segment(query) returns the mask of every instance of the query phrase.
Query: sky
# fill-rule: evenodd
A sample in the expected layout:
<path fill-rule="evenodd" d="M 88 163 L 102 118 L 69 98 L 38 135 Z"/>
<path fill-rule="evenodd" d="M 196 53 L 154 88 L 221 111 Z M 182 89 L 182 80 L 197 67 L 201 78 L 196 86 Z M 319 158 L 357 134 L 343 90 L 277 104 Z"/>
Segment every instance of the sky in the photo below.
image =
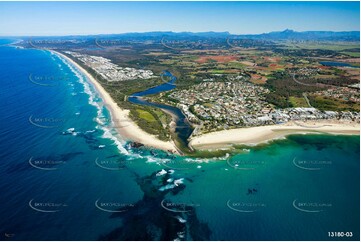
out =
<path fill-rule="evenodd" d="M 360 2 L 355 2 L 0 2 L 0 36 L 68 35 L 108 34 L 134 32 L 167 31 L 181 32 L 185 31 L 196 32 L 215 31 L 219 32 L 228 31 L 233 34 L 253 34 L 290 29 L 297 31 L 324 30 L 331 31 L 343 31 L 360 30 Z"/>

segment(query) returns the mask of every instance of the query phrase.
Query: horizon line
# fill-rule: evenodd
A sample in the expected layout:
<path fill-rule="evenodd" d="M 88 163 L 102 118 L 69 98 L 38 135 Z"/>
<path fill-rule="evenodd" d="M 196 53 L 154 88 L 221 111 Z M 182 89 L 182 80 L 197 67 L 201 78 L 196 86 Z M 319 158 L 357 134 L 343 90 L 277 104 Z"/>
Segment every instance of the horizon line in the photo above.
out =
<path fill-rule="evenodd" d="M 110 35 L 135 34 L 159 33 L 173 33 L 177 34 L 188 33 L 194 34 L 207 33 L 223 33 L 231 35 L 257 35 L 273 33 L 282 32 L 289 30 L 297 33 L 312 32 L 333 32 L 337 33 L 348 32 L 360 32 L 360 30 L 342 30 L 338 31 L 332 30 L 311 30 L 299 31 L 287 28 L 283 30 L 282 30 L 258 33 L 232 33 L 228 31 L 211 31 L 213 30 L 205 31 L 200 31 L 196 32 L 188 31 L 181 31 L 163 30 L 159 31 L 159 30 L 139 32 L 129 32 L 107 33 L 101 33 L 79 34 L 58 34 L 54 35 L 38 34 L 30 34 L 16 35 L 0 34 L 0 37 L 64 37 L 79 36 L 77 37 L 84 36 L 89 36 Z"/>

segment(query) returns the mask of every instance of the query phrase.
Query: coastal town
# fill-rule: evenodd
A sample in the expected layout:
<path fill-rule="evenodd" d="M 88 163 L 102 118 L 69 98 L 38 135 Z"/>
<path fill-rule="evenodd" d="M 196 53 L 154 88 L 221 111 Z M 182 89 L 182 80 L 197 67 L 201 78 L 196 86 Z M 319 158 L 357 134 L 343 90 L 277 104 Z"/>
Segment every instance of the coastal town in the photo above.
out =
<path fill-rule="evenodd" d="M 167 95 L 162 95 L 158 101 L 176 106 L 181 109 L 191 123 L 199 127 L 195 131 L 193 135 L 194 136 L 209 132 L 235 128 L 251 127 L 286 123 L 290 121 L 329 120 L 337 120 L 353 122 L 359 122 L 360 118 L 359 112 L 345 111 L 324 111 L 311 107 L 296 107 L 280 109 L 265 101 L 265 95 L 270 92 L 268 89 L 248 82 L 246 77 L 239 76 L 231 81 L 223 82 L 207 80 L 189 89 L 183 89 L 178 91 L 174 91 Z M 357 89 L 348 90 L 348 87 L 335 88 L 316 93 L 320 95 L 328 95 L 334 97 L 343 97 L 348 94 L 350 101 L 359 102 L 359 93 Z"/>
<path fill-rule="evenodd" d="M 75 58 L 76 58 L 82 62 L 87 66 L 91 68 L 104 79 L 110 82 L 115 82 L 127 80 L 148 79 L 156 77 L 151 70 L 146 70 L 127 67 L 121 67 L 117 65 L 112 63 L 109 59 L 99 56 L 93 56 L 84 54 L 76 53 L 78 52 L 65 51 L 66 54 L 70 55 Z"/>

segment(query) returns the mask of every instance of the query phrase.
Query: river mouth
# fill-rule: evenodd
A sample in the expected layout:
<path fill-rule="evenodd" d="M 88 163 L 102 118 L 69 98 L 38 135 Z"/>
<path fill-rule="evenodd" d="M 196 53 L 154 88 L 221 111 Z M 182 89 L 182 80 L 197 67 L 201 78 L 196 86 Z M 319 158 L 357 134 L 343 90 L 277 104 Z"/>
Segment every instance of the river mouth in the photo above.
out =
<path fill-rule="evenodd" d="M 143 97 L 150 95 L 156 94 L 174 89 L 176 87 L 175 83 L 177 79 L 173 74 L 168 71 L 163 71 L 160 77 L 166 77 L 170 78 L 170 81 L 165 83 L 133 94 L 128 97 L 128 101 L 134 104 L 155 107 L 161 109 L 165 112 L 171 115 L 173 120 L 175 123 L 174 127 L 171 128 L 174 137 L 176 141 L 180 147 L 188 149 L 188 139 L 192 133 L 194 129 L 189 122 L 186 117 L 179 108 L 163 104 L 155 103 L 145 100 Z"/>

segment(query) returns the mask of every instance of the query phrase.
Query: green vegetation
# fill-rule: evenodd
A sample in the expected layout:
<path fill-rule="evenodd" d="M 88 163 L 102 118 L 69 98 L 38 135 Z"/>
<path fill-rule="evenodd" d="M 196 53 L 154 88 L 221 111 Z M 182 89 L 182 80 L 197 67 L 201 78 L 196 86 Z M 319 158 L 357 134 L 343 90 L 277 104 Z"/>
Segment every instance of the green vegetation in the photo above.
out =
<path fill-rule="evenodd" d="M 326 111 L 328 110 L 339 111 L 346 111 L 346 110 L 359 112 L 360 108 L 359 104 L 345 101 L 344 100 L 328 98 L 321 96 L 310 96 L 308 97 L 312 106 L 318 109 Z"/>
<path fill-rule="evenodd" d="M 290 98 L 289 96 L 289 100 L 293 107 L 308 107 L 307 101 L 304 99 L 306 98 L 300 97 L 291 96 Z"/>
<path fill-rule="evenodd" d="M 154 116 L 150 113 L 149 112 L 144 110 L 136 109 L 136 110 L 138 113 L 139 118 L 143 119 L 148 122 L 150 123 L 155 122 L 156 122 L 156 120 Z"/>
<path fill-rule="evenodd" d="M 154 108 L 146 107 L 137 105 L 133 105 L 137 107 L 135 108 L 130 109 L 130 117 L 145 131 L 151 134 L 155 135 L 160 139 L 166 141 L 170 139 L 169 131 L 166 126 L 165 128 L 163 125 L 158 114 L 161 114 L 161 116 L 166 116 L 163 112 L 158 110 Z"/>

